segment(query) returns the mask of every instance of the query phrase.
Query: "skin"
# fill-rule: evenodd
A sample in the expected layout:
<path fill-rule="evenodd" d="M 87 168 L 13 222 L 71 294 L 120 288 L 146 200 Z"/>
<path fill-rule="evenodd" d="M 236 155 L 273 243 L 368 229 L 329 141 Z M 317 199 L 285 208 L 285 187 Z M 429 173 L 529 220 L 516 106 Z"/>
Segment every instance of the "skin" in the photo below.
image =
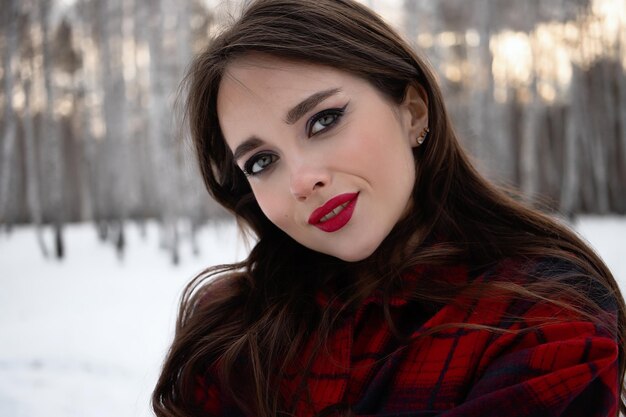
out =
<path fill-rule="evenodd" d="M 311 249 L 348 261 L 362 260 L 372 254 L 408 210 L 415 177 L 415 166 L 412 148 L 417 146 L 416 138 L 428 124 L 427 104 L 423 90 L 409 87 L 404 101 L 398 105 L 392 102 L 365 80 L 347 73 L 327 67 L 287 61 L 259 55 L 242 58 L 230 64 L 221 83 L 218 96 L 218 114 L 221 128 L 228 146 L 235 153 L 237 165 L 245 171 L 259 171 L 248 176 L 249 184 L 260 207 L 269 220 L 299 243 Z M 351 220 L 338 231 L 326 232 L 310 224 L 309 219 L 313 211 L 334 197 L 346 193 L 359 193 Z M 293 120 L 289 120 L 290 111 L 300 103 L 320 92 L 324 93 Z"/>

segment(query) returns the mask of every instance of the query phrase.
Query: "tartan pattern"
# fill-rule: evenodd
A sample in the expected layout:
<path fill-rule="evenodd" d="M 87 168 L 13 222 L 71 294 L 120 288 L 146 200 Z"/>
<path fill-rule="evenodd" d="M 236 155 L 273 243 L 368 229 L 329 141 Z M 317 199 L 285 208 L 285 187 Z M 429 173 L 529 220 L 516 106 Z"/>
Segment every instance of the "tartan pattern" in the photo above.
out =
<path fill-rule="evenodd" d="M 349 407 L 356 416 L 469 417 L 508 416 L 513 417 L 587 417 L 616 416 L 618 408 L 618 344 L 607 331 L 550 304 L 506 299 L 473 301 L 471 308 L 461 308 L 453 302 L 430 315 L 424 312 L 419 304 L 399 295 L 391 300 L 391 312 L 396 322 L 416 338 L 402 348 L 384 319 L 381 294 L 372 294 L 354 316 L 347 318 L 331 336 L 327 349 L 322 349 L 315 358 L 309 373 L 286 378 L 281 388 L 285 401 L 296 417 L 319 416 L 338 416 Z M 198 385 L 197 398 L 208 416 L 241 416 L 220 394 L 216 383 L 205 379 Z M 435 326 L 448 323 L 465 323 L 496 326 L 516 330 L 543 321 L 542 327 L 525 332 L 493 332 L 488 330 L 453 327 L 420 337 Z M 497 269 L 476 279 L 495 279 L 494 274 L 516 280 L 524 278 L 513 276 L 521 269 L 513 261 L 506 261 Z M 446 269 L 453 279 L 470 279 L 462 268 Z M 423 269 L 407 279 L 426 279 L 434 271 Z M 306 361 L 315 339 L 313 335 L 303 353 L 301 360 Z M 523 320 L 503 319 L 512 313 Z M 613 304 L 606 308 L 615 317 Z M 545 320 L 551 317 L 561 318 L 559 322 Z"/>

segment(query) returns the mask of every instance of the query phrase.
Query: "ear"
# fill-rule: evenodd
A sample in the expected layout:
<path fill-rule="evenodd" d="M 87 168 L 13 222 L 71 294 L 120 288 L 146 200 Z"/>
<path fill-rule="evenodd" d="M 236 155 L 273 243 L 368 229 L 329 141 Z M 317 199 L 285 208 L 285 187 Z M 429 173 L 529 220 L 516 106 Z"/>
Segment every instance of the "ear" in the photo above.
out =
<path fill-rule="evenodd" d="M 403 117 L 403 122 L 407 137 L 412 147 L 418 146 L 416 139 L 422 133 L 424 129 L 428 127 L 428 96 L 424 88 L 419 85 L 408 85 L 404 99 L 400 106 Z"/>

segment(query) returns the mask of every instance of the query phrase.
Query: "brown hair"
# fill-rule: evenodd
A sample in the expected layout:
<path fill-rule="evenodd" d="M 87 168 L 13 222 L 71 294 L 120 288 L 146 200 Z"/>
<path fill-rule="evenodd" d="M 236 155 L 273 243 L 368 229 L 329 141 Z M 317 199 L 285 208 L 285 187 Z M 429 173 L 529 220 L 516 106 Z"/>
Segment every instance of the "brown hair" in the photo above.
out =
<path fill-rule="evenodd" d="M 477 174 L 460 146 L 449 120 L 435 76 L 426 63 L 372 11 L 351 0 L 260 0 L 251 2 L 239 19 L 212 40 L 208 48 L 195 59 L 186 79 L 186 115 L 205 184 L 210 194 L 256 236 L 257 242 L 244 262 L 209 268 L 191 282 L 183 295 L 175 337 L 153 395 L 153 407 L 158 416 L 186 416 L 194 414 L 193 391 L 198 378 L 211 371 L 220 379 L 220 386 L 239 408 L 252 415 L 268 417 L 285 413 L 275 386 L 313 328 L 328 336 L 338 311 L 321 310 L 314 301 L 315 292 L 324 285 L 333 288 L 343 310 L 350 309 L 374 288 L 381 288 L 388 296 L 402 279 L 402 272 L 420 264 L 443 265 L 467 264 L 472 268 L 487 268 L 507 258 L 530 259 L 545 257 L 562 260 L 574 266 L 556 277 L 541 279 L 522 288 L 500 283 L 487 283 L 487 290 L 506 289 L 520 297 L 551 301 L 577 312 L 611 331 L 620 341 L 619 369 L 621 388 L 624 374 L 625 305 L 616 283 L 607 267 L 573 232 L 544 215 L 521 204 Z M 283 233 L 263 215 L 241 170 L 237 167 L 221 133 L 216 107 L 217 95 L 225 69 L 235 58 L 254 53 L 267 54 L 278 58 L 333 67 L 364 79 L 392 100 L 400 104 L 409 85 L 423 87 L 428 96 L 430 138 L 414 151 L 417 174 L 413 194 L 414 211 L 399 223 L 372 256 L 360 262 L 347 263 L 307 249 Z M 459 290 L 431 281 L 419 294 L 420 299 L 444 303 L 452 300 Z M 600 298 L 608 296 L 617 304 L 618 328 L 606 322 L 597 294 L 591 294 L 587 287 L 600 288 Z M 555 289 L 564 295 L 554 300 Z M 572 270 L 580 271 L 572 281 Z M 325 335 L 317 344 L 323 346 Z"/>

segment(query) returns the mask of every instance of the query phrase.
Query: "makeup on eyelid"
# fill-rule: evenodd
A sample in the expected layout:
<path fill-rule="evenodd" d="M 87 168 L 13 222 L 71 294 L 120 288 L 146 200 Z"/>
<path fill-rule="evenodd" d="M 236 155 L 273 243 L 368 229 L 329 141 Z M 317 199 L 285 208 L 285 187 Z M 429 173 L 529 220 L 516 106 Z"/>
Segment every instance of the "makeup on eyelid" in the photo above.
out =
<path fill-rule="evenodd" d="M 313 115 L 306 123 L 306 129 L 308 138 L 321 134 L 328 131 L 334 127 L 344 115 L 347 107 L 349 103 L 346 103 L 342 108 L 333 108 L 325 109 Z M 256 176 L 260 174 L 278 159 L 278 156 L 270 153 L 262 152 L 254 155 L 245 162 L 242 169 L 245 175 L 249 177 Z M 259 170 L 255 170 L 254 167 L 256 163 L 267 157 L 274 158 L 274 161 L 270 162 Z M 322 123 L 323 127 L 319 130 L 312 132 L 316 124 L 325 118 L 330 116 L 334 118 L 327 124 Z"/>

